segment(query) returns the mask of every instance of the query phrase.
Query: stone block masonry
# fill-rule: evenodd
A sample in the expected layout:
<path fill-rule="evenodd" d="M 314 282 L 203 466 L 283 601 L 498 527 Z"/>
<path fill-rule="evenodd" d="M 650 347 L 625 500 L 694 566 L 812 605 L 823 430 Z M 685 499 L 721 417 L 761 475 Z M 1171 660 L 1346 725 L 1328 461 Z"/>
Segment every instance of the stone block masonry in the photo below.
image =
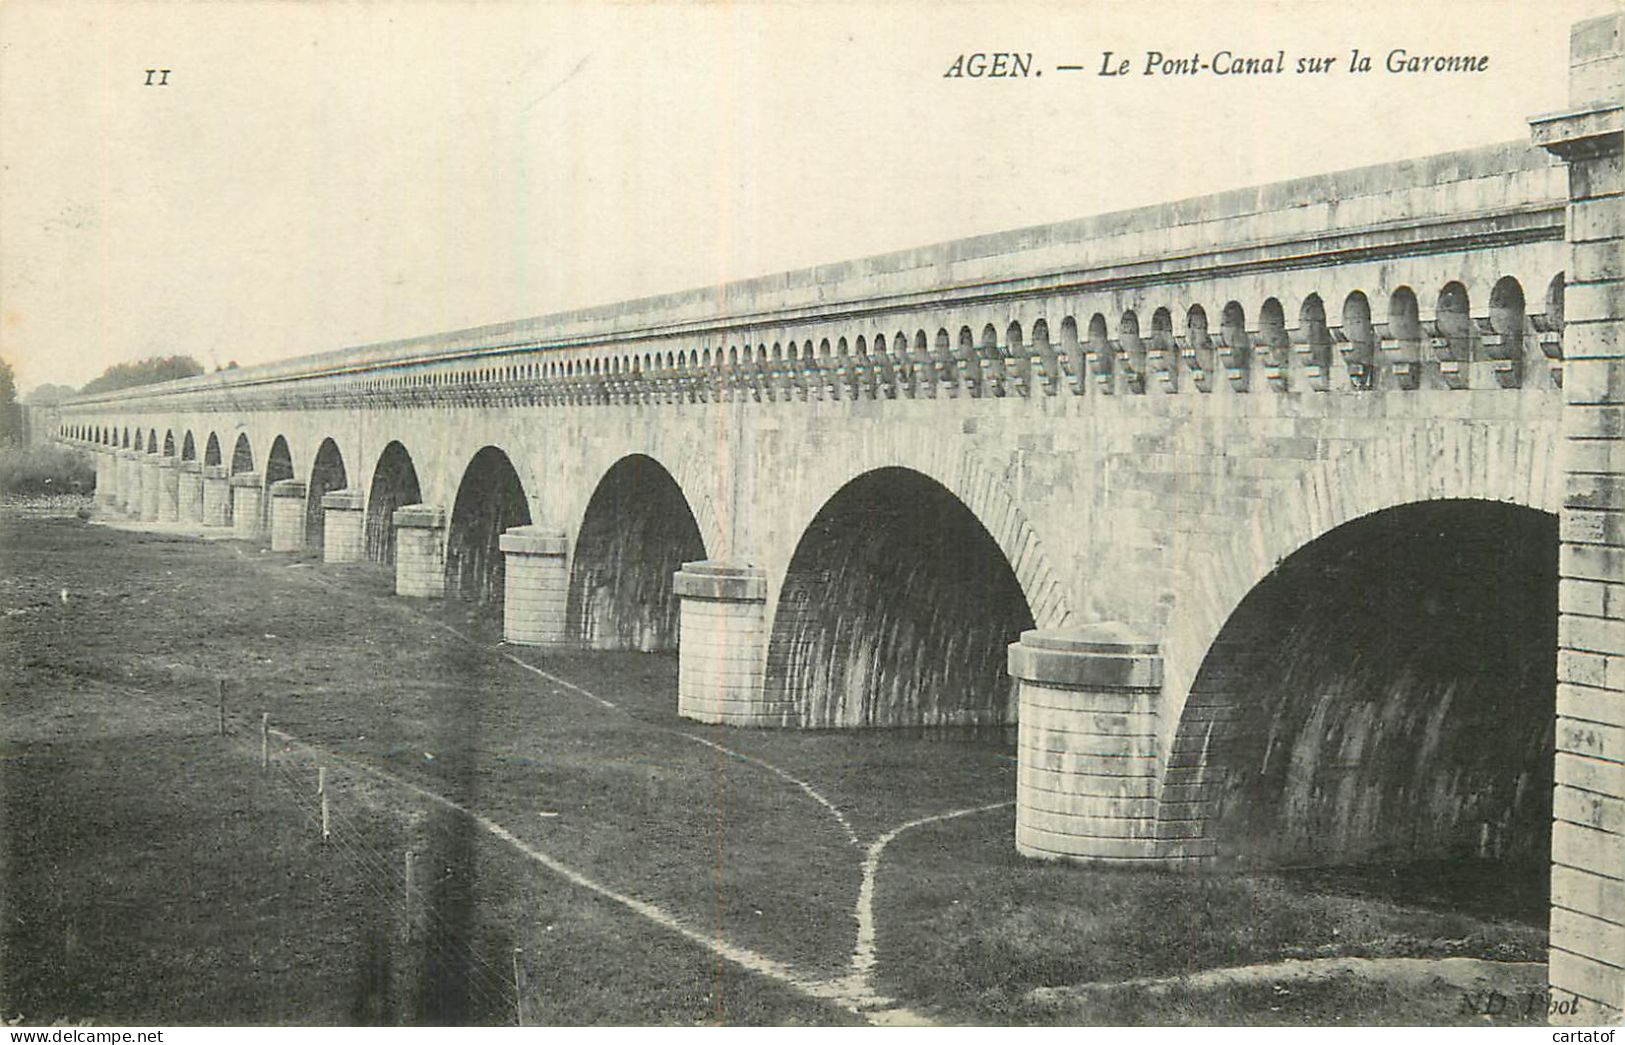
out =
<path fill-rule="evenodd" d="M 178 467 L 177 517 L 179 521 L 187 523 L 200 523 L 202 518 L 202 466 L 197 460 L 182 460 Z"/>
<path fill-rule="evenodd" d="M 275 482 L 270 487 L 271 506 L 270 517 L 270 545 L 273 552 L 295 552 L 303 549 L 305 542 L 305 509 L 306 487 L 303 481 L 288 479 Z"/>
<path fill-rule="evenodd" d="M 1625 95 L 1625 13 L 1576 24 L 1571 35 L 1571 108 L 1531 120 L 1533 140 L 1569 163 L 1567 303 L 1564 319 L 1567 354 L 1560 458 L 1567 474 L 1561 528 L 1556 777 L 1553 807 L 1550 984 L 1555 997 L 1580 999 L 1567 1021 L 1585 1024 L 1617 1022 L 1625 1008 L 1625 753 L 1625 439 L 1620 419 L 1625 410 L 1625 288 L 1620 261 L 1625 255 L 1625 179 L 1622 175 L 1622 99 Z"/>
<path fill-rule="evenodd" d="M 231 506 L 231 488 L 226 467 L 219 465 L 205 465 L 201 474 L 202 493 L 201 520 L 205 527 L 225 527 L 232 525 Z"/>
<path fill-rule="evenodd" d="M 179 479 L 178 460 L 171 457 L 163 457 L 158 460 L 158 489 L 157 522 L 173 523 L 178 521 Z"/>
<path fill-rule="evenodd" d="M 324 563 L 342 563 L 357 562 L 365 559 L 365 531 L 364 492 L 357 489 L 344 489 L 328 492 L 322 496 L 323 558 Z"/>
<path fill-rule="evenodd" d="M 706 561 L 686 563 L 674 578 L 673 591 L 680 601 L 680 628 L 678 713 L 700 722 L 750 726 L 793 724 L 795 711 L 789 703 L 768 703 L 764 697 L 763 677 L 766 639 L 766 580 L 762 569 L 748 564 Z"/>
<path fill-rule="evenodd" d="M 444 551 L 445 510 L 435 505 L 415 504 L 396 509 L 392 517 L 396 538 L 396 594 L 404 596 L 422 598 L 443 598 L 446 590 Z"/>
<path fill-rule="evenodd" d="M 240 538 L 253 539 L 261 536 L 263 514 L 262 505 L 263 489 L 261 476 L 255 472 L 243 472 L 231 476 L 229 481 L 231 496 L 230 510 L 235 535 Z"/>
<path fill-rule="evenodd" d="M 567 643 L 566 614 L 570 580 L 567 559 L 569 544 L 564 530 L 539 526 L 523 526 L 509 529 L 500 536 L 500 550 L 504 556 L 504 638 L 509 643 L 528 646 L 559 646 Z"/>
<path fill-rule="evenodd" d="M 1146 863 L 1163 855 L 1157 839 L 1157 711 L 1163 675 L 1159 647 L 1114 622 L 1058 630 L 1026 632 L 1009 650 L 1009 671 L 1019 684 L 1016 846 L 1022 854 L 1045 858 L 1063 857 L 1101 863 Z"/>

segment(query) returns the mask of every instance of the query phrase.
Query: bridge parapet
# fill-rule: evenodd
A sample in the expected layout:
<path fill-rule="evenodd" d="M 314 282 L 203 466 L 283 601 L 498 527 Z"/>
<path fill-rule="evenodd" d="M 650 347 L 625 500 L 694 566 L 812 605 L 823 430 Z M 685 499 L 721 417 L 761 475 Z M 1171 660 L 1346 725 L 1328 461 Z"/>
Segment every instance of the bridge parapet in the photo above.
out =
<path fill-rule="evenodd" d="M 64 407 L 65 424 L 112 411 L 159 412 L 668 404 L 1120 395 L 1400 391 L 1422 387 L 1549 387 L 1560 379 L 1565 186 L 1562 165 L 1521 142 L 1305 179 L 733 283 L 714 288 L 348 350 L 79 399 Z"/>

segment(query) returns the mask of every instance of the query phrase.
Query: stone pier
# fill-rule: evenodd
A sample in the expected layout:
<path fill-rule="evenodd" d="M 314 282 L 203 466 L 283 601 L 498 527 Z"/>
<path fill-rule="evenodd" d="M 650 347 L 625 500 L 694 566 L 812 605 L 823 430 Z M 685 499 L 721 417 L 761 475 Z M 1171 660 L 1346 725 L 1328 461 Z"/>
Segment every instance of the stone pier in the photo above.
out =
<path fill-rule="evenodd" d="M 158 522 L 173 523 L 178 522 L 179 471 L 177 459 L 172 457 L 161 457 L 158 462 L 158 500 L 156 517 Z"/>
<path fill-rule="evenodd" d="M 416 504 L 401 507 L 394 512 L 392 521 L 396 534 L 396 593 L 403 596 L 423 598 L 443 598 L 445 593 L 444 535 L 446 512 L 436 505 Z"/>
<path fill-rule="evenodd" d="M 786 702 L 767 703 L 764 690 L 766 626 L 766 579 L 764 571 L 754 565 L 713 561 L 687 562 L 674 577 L 673 592 L 680 599 L 678 714 L 701 722 L 754 726 L 794 724 L 795 708 Z"/>
<path fill-rule="evenodd" d="M 159 464 L 160 459 L 156 454 L 146 453 L 138 463 L 141 487 L 139 515 L 143 521 L 156 521 L 159 515 L 160 491 Z"/>
<path fill-rule="evenodd" d="M 201 520 L 205 527 L 225 527 L 231 525 L 231 490 L 227 468 L 221 465 L 204 465 L 201 474 L 202 497 Z"/>
<path fill-rule="evenodd" d="M 121 450 L 118 455 L 117 469 L 118 473 L 117 490 L 114 506 L 126 514 L 139 515 L 141 503 L 141 494 L 139 461 L 142 455 L 136 450 Z"/>
<path fill-rule="evenodd" d="M 295 552 L 303 550 L 305 543 L 305 508 L 306 486 L 301 480 L 285 479 L 271 484 L 269 492 L 271 497 L 270 524 L 270 547 L 273 552 Z"/>
<path fill-rule="evenodd" d="M 231 494 L 230 510 L 235 535 L 241 538 L 258 538 L 262 533 L 262 499 L 263 493 L 261 476 L 254 471 L 231 475 L 229 479 Z"/>
<path fill-rule="evenodd" d="M 182 460 L 178 466 L 178 478 L 177 513 L 178 521 L 185 523 L 200 523 L 202 518 L 202 488 L 201 463 L 195 460 Z"/>
<path fill-rule="evenodd" d="M 504 640 L 512 644 L 531 646 L 560 646 L 566 644 L 566 609 L 569 587 L 569 575 L 567 563 L 568 543 L 564 530 L 539 526 L 522 526 L 509 529 L 499 537 L 500 549 L 504 556 Z"/>
<path fill-rule="evenodd" d="M 357 489 L 342 489 L 327 492 L 322 496 L 323 562 L 336 564 L 362 561 L 365 557 L 364 510 L 364 493 Z"/>
<path fill-rule="evenodd" d="M 1108 863 L 1145 863 L 1161 856 L 1157 841 L 1157 711 L 1162 681 L 1162 663 L 1159 646 L 1138 636 L 1121 623 L 1109 622 L 1070 629 L 1025 632 L 1009 649 L 1009 673 L 1019 684 L 1016 847 L 1024 855 Z"/>

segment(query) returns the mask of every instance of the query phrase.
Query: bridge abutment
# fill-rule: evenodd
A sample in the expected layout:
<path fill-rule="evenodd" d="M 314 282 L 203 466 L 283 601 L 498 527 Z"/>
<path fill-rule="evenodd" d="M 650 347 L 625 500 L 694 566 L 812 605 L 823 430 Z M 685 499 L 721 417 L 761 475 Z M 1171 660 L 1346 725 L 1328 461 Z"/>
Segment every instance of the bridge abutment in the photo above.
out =
<path fill-rule="evenodd" d="M 271 499 L 270 522 L 270 547 L 273 552 L 295 552 L 303 550 L 305 543 L 305 510 L 306 486 L 304 482 L 294 479 L 284 479 L 271 484 L 269 492 Z"/>
<path fill-rule="evenodd" d="M 567 607 L 570 579 L 567 563 L 568 541 L 564 530 L 540 526 L 521 526 L 508 529 L 500 536 L 500 550 L 504 556 L 504 640 L 515 645 L 554 647 L 567 645 Z"/>
<path fill-rule="evenodd" d="M 396 543 L 396 595 L 421 598 L 444 598 L 446 587 L 444 554 L 445 510 L 435 505 L 415 504 L 396 509 L 392 517 Z"/>
<path fill-rule="evenodd" d="M 1571 33 L 1570 110 L 1531 120 L 1533 141 L 1569 162 L 1568 265 L 1565 272 L 1563 445 L 1560 452 L 1567 479 L 1561 522 L 1555 785 L 1553 815 L 1549 981 L 1555 996 L 1586 999 L 1565 1021 L 1590 1024 L 1616 1021 L 1625 1009 L 1625 287 L 1620 260 L 1625 254 L 1625 177 L 1622 173 L 1622 95 L 1625 90 L 1625 16 L 1617 14 L 1576 24 Z"/>
<path fill-rule="evenodd" d="M 258 538 L 261 534 L 263 513 L 262 508 L 263 490 L 261 476 L 256 472 L 242 472 L 230 476 L 230 509 L 234 532 L 237 537 L 248 539 Z"/>
<path fill-rule="evenodd" d="M 765 572 L 753 565 L 718 561 L 688 562 L 673 578 L 673 591 L 680 601 L 678 707 L 680 716 L 707 723 L 748 726 L 793 725 L 796 711 L 790 702 L 768 702 L 765 697 L 764 677 L 767 636 Z"/>
<path fill-rule="evenodd" d="M 324 563 L 335 564 L 358 562 L 365 558 L 364 521 L 364 496 L 361 490 L 347 488 L 324 493 L 321 498 L 321 525 L 323 529 L 322 550 Z"/>
<path fill-rule="evenodd" d="M 226 527 L 231 525 L 231 490 L 227 468 L 222 465 L 204 465 L 201 472 L 201 521 L 205 527 Z"/>

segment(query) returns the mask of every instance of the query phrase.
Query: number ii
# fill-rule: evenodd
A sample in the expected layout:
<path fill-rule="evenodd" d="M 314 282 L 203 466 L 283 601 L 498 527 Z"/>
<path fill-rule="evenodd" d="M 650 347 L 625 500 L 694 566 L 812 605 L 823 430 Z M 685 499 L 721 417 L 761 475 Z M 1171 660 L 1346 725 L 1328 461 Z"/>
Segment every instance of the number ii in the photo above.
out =
<path fill-rule="evenodd" d="M 167 86 L 167 78 L 171 70 L 167 69 L 149 69 L 145 71 L 146 75 L 145 86 Z"/>

